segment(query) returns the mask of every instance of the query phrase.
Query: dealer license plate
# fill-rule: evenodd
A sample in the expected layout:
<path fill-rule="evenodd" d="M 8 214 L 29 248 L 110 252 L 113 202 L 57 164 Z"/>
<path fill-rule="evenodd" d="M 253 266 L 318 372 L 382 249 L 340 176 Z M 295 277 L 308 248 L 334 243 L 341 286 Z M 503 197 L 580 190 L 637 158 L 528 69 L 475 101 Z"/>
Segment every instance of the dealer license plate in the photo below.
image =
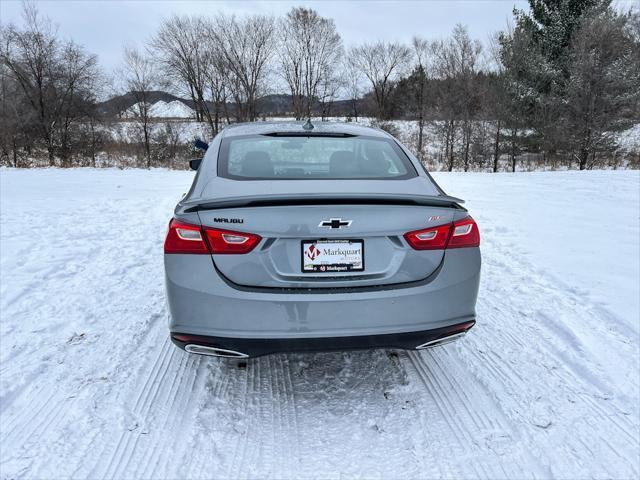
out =
<path fill-rule="evenodd" d="M 313 272 L 327 273 L 332 272 L 359 272 L 364 271 L 364 240 L 341 240 L 308 240 L 302 241 L 302 272 Z"/>

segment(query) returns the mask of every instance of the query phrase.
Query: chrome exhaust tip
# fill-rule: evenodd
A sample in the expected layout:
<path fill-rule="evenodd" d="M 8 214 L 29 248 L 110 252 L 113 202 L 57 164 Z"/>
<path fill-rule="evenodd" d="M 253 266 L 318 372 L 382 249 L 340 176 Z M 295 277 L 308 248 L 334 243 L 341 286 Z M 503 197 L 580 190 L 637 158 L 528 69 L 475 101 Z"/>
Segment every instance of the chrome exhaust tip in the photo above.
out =
<path fill-rule="evenodd" d="M 248 358 L 248 355 L 240 352 L 214 347 L 192 344 L 188 344 L 184 347 L 187 352 L 196 354 L 228 358 Z"/>
<path fill-rule="evenodd" d="M 415 349 L 417 350 L 429 348 L 446 344 L 452 342 L 461 337 L 465 335 L 467 331 L 462 332 L 454 333 L 450 335 L 429 341 L 419 345 Z"/>

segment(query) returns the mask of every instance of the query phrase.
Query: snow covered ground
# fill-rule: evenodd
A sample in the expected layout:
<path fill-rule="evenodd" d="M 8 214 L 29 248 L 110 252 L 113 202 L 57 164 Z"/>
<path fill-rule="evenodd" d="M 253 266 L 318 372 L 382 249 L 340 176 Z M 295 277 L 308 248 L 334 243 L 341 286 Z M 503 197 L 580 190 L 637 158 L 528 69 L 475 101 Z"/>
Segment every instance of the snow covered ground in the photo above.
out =
<path fill-rule="evenodd" d="M 210 358 L 185 355 L 168 342 L 163 286 L 162 241 L 173 205 L 190 184 L 192 173 L 160 170 L 0 170 L 0 478 L 258 478 L 463 478 L 637 478 L 640 474 L 640 370 L 639 311 L 640 173 L 635 171 L 529 173 L 525 174 L 436 174 L 446 192 L 465 198 L 482 231 L 483 275 L 478 304 L 478 324 L 464 340 L 426 352 L 383 351 L 279 355 L 250 360 L 245 369 Z"/>

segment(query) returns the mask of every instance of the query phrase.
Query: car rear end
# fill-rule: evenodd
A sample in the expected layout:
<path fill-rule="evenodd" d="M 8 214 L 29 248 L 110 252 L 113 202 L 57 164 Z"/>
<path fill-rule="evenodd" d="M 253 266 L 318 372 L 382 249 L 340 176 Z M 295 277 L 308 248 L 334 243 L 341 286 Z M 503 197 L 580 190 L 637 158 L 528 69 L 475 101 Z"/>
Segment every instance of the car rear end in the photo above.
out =
<path fill-rule="evenodd" d="M 384 347 L 423 348 L 447 341 L 467 332 L 475 322 L 475 307 L 480 271 L 479 232 L 476 224 L 457 199 L 446 196 L 406 150 L 388 135 L 366 129 L 337 129 L 303 134 L 289 126 L 289 130 L 238 131 L 216 138 L 203 161 L 191 191 L 177 207 L 165 241 L 165 265 L 171 337 L 176 344 L 194 353 L 239 357 L 281 352 Z"/>

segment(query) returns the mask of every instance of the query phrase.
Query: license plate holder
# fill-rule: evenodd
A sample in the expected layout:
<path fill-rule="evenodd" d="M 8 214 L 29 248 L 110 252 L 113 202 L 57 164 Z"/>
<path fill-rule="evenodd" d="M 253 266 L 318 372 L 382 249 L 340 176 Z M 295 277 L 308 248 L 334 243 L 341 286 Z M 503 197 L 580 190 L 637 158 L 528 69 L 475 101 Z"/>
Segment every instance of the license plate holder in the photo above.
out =
<path fill-rule="evenodd" d="M 317 240 L 303 240 L 301 243 L 301 268 L 303 273 L 329 273 L 364 272 L 364 240 L 360 239 L 319 239 Z"/>

